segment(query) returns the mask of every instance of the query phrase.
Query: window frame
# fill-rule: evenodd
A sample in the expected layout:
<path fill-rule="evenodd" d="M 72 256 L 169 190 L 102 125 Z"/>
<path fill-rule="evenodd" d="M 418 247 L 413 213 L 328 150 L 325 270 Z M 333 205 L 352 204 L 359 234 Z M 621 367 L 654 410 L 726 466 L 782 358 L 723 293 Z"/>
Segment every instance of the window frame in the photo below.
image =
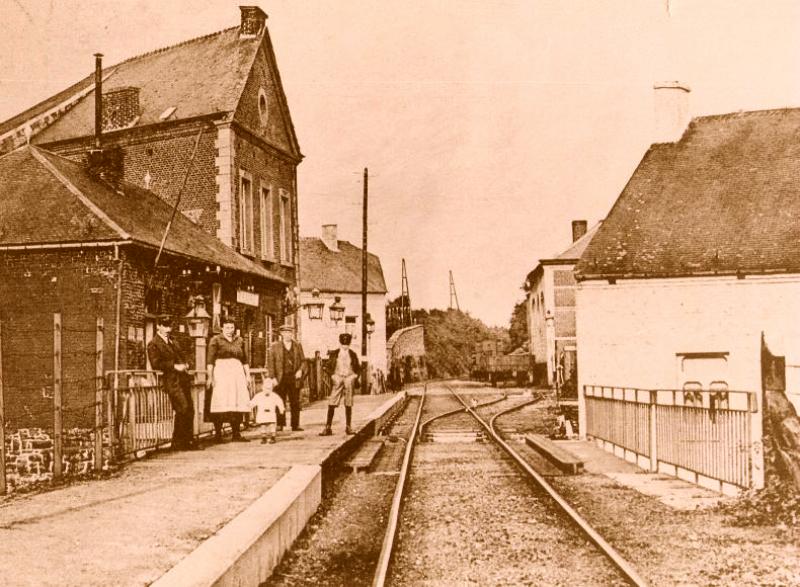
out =
<path fill-rule="evenodd" d="M 241 252 L 250 254 L 254 253 L 253 197 L 253 182 L 252 175 L 244 170 L 240 170 L 239 187 L 239 248 Z M 249 186 L 249 190 L 245 192 L 245 181 Z"/>
<path fill-rule="evenodd" d="M 259 192 L 260 216 L 259 220 L 261 241 L 260 246 L 262 259 L 274 259 L 273 227 L 272 216 L 273 212 L 272 201 L 272 185 L 261 183 Z"/>

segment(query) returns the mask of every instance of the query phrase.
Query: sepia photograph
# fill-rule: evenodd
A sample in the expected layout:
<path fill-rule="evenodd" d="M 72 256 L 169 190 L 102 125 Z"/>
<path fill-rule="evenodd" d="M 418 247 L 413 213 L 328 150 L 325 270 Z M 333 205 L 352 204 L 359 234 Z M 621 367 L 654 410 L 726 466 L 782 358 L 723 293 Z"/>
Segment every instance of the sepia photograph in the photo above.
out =
<path fill-rule="evenodd" d="M 597 586 L 800 586 L 800 0 L 253 0 L 0 0 L 0 584 L 9 587 L 332 587 Z"/>

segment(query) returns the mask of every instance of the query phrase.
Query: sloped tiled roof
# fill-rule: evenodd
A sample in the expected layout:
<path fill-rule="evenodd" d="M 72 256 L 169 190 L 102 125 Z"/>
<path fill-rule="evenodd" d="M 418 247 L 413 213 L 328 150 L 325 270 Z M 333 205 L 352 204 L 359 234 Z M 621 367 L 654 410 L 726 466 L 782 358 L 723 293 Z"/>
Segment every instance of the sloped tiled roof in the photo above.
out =
<path fill-rule="evenodd" d="M 129 242 L 155 249 L 159 247 L 164 230 L 172 214 L 172 208 L 155 194 L 125 182 L 118 192 L 103 181 L 91 177 L 83 165 L 32 146 L 26 146 L 0 158 L 0 248 L 9 246 L 109 242 Z M 216 238 L 202 230 L 181 214 L 176 214 L 164 247 L 166 252 L 285 283 L 284 279 L 229 248 Z"/>
<path fill-rule="evenodd" d="M 176 108 L 167 120 L 171 121 L 215 114 L 231 119 L 238 104 L 260 45 L 266 36 L 270 55 L 271 47 L 266 27 L 261 35 L 239 37 L 240 27 L 237 26 L 128 59 L 116 65 L 103 68 L 103 92 L 128 86 L 139 88 L 140 117 L 136 123 L 136 127 L 163 122 L 160 117 L 169 108 Z M 34 136 L 31 142 L 41 145 L 94 134 L 94 94 L 90 91 L 62 115 Z M 0 124 L 0 135 L 19 126 L 23 122 L 43 113 L 69 97 L 94 85 L 94 73 L 67 89 Z M 290 119 L 290 141 L 298 154 L 299 150 Z M 282 88 L 278 88 L 279 94 L 284 100 Z M 283 112 L 288 118 L 288 108 Z"/>
<path fill-rule="evenodd" d="M 582 255 L 597 231 L 601 223 L 597 223 L 582 236 L 575 241 L 565 250 L 551 258 L 552 260 L 565 261 L 576 261 L 581 258 Z"/>
<path fill-rule="evenodd" d="M 299 281 L 301 289 L 307 291 L 316 288 L 324 292 L 359 293 L 362 287 L 362 250 L 346 241 L 338 241 L 339 252 L 331 251 L 320 238 L 300 238 L 300 276 Z M 369 293 L 386 293 L 387 291 L 380 260 L 376 255 L 369 252 L 367 278 Z"/>
<path fill-rule="evenodd" d="M 641 277 L 660 277 L 785 272 L 800 272 L 800 109 L 779 109 L 694 118 L 680 141 L 650 147 L 579 262 L 576 271 L 578 279 Z"/>

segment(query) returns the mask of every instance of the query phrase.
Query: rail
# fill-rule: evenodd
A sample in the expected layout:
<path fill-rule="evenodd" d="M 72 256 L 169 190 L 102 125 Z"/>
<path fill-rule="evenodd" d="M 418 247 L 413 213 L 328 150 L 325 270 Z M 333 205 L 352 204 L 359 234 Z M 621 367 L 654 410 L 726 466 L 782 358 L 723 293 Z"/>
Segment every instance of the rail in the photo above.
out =
<path fill-rule="evenodd" d="M 752 472 L 759 467 L 760 450 L 754 432 L 760 432 L 760 424 L 753 422 L 760 418 L 758 398 L 755 392 L 718 389 L 652 390 L 607 386 L 585 385 L 583 391 L 586 419 L 586 435 L 607 444 L 607 448 L 649 470 L 683 477 L 692 476 L 692 481 L 708 485 L 714 483 L 746 488 L 759 485 Z"/>
<path fill-rule="evenodd" d="M 504 440 L 494 426 L 495 420 L 502 415 L 538 401 L 542 398 L 535 398 L 527 402 L 513 406 L 494 415 L 488 423 L 482 418 L 450 387 L 446 386 L 463 405 L 470 414 L 480 423 L 490 436 L 557 504 L 601 551 L 620 571 L 632 585 L 645 587 L 647 583 L 638 573 L 632 565 L 623 557 L 584 519 L 580 515 L 573 507 Z"/>
<path fill-rule="evenodd" d="M 372 587 L 384 587 L 387 578 L 389 566 L 396 536 L 400 513 L 411 461 L 413 457 L 414 442 L 419 427 L 427 391 L 427 384 L 425 384 L 419 407 L 404 455 L 400 473 L 394 494 L 388 520 L 387 527 L 373 580 Z"/>

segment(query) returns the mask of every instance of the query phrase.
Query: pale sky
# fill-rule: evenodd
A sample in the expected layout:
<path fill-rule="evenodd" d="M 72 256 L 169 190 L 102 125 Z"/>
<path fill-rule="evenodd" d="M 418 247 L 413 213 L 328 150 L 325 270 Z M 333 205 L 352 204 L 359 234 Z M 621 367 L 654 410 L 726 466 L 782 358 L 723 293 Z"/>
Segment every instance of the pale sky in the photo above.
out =
<path fill-rule="evenodd" d="M 370 168 L 369 250 L 380 256 L 391 297 L 399 296 L 401 257 L 406 259 L 413 306 L 446 308 L 449 300 L 448 269 L 453 272 L 461 308 L 492 325 L 507 325 L 514 302 L 522 299 L 521 284 L 540 259 L 558 253 L 571 243 L 570 220 L 585 219 L 592 225 L 605 216 L 652 140 L 653 82 L 677 79 L 691 86 L 690 107 L 693 115 L 800 106 L 800 0 L 670 0 L 668 17 L 665 0 L 274 0 L 256 2 L 265 10 L 291 112 L 305 160 L 298 168 L 301 236 L 319 236 L 321 223 L 338 223 L 340 238 L 361 246 L 361 172 Z M 102 52 L 108 65 L 140 53 L 239 24 L 239 2 L 165 0 L 0 0 L 0 121 L 10 117 L 92 72 L 94 52 Z"/>

